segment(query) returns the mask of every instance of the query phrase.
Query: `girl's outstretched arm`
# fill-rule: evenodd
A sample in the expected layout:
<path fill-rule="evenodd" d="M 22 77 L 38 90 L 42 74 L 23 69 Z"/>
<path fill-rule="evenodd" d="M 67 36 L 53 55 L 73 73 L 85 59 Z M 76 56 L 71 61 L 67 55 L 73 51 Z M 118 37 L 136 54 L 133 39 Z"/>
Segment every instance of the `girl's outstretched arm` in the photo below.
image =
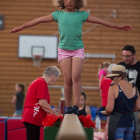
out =
<path fill-rule="evenodd" d="M 22 30 L 26 28 L 28 28 L 36 25 L 40 23 L 46 23 L 54 21 L 53 17 L 50 13 L 50 15 L 40 17 L 32 20 L 20 26 L 16 27 L 10 31 L 10 33 L 14 33 Z"/>
<path fill-rule="evenodd" d="M 108 27 L 115 28 L 120 30 L 124 30 L 127 31 L 132 29 L 132 26 L 128 25 L 129 24 L 125 25 L 121 25 L 115 24 L 104 19 L 102 19 L 89 15 L 87 19 L 87 22 L 100 24 L 104 25 Z"/>

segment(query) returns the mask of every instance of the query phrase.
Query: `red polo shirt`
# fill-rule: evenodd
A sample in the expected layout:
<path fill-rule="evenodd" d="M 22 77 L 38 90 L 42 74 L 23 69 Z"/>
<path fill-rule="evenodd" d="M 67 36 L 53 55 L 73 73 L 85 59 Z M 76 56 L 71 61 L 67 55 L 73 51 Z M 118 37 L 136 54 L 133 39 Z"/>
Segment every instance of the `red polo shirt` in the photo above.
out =
<path fill-rule="evenodd" d="M 105 75 L 102 79 L 100 88 L 102 91 L 102 107 L 106 107 L 107 105 L 108 93 L 110 85 L 112 81 L 110 78 L 106 78 Z"/>
<path fill-rule="evenodd" d="M 47 100 L 47 101 L 50 105 L 50 97 L 47 84 L 43 78 L 40 77 L 38 78 L 32 82 L 28 88 L 25 101 L 23 113 L 22 118 L 22 122 L 27 122 L 38 126 L 42 126 L 42 120 L 46 117 L 47 113 L 43 110 L 39 104 L 39 99 L 43 99 Z"/>

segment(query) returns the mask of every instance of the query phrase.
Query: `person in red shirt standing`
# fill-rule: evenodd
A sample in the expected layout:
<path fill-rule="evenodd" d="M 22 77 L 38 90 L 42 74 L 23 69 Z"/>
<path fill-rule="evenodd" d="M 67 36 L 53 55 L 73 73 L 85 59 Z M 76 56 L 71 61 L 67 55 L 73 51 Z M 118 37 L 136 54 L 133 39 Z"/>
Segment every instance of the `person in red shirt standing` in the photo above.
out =
<path fill-rule="evenodd" d="M 48 85 L 49 86 L 55 83 L 58 79 L 60 75 L 60 70 L 55 66 L 51 66 L 46 68 L 43 74 L 43 76 L 36 79 L 29 85 L 26 96 L 23 113 L 22 117 L 22 121 L 24 124 L 26 128 L 26 134 L 27 140 L 39 140 L 40 136 L 40 128 L 42 125 L 42 120 L 46 117 L 47 113 L 56 115 L 57 116 L 59 115 L 60 111 L 56 109 L 52 109 L 50 105 L 50 97 L 48 89 Z"/>
<path fill-rule="evenodd" d="M 100 89 L 101 89 L 102 104 L 102 110 L 106 110 L 105 109 L 107 105 L 108 94 L 109 88 L 112 82 L 113 81 L 109 78 L 106 78 L 106 76 L 104 76 L 101 81 Z M 108 117 L 107 122 L 105 127 L 104 140 L 107 140 L 108 132 L 108 123 L 109 119 Z M 117 64 L 112 64 L 110 65 L 109 65 L 108 69 L 108 73 L 111 73 L 111 70 L 114 65 L 115 65 Z"/>

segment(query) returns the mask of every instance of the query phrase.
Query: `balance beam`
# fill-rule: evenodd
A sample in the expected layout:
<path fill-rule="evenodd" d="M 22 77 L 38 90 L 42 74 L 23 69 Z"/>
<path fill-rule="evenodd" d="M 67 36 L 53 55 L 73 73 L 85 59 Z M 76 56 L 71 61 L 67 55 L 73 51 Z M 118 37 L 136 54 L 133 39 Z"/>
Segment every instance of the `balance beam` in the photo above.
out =
<path fill-rule="evenodd" d="M 64 117 L 63 121 L 57 134 L 56 139 L 57 140 L 87 140 L 87 137 L 85 132 L 77 116 L 78 115 L 72 114 L 66 114 Z"/>

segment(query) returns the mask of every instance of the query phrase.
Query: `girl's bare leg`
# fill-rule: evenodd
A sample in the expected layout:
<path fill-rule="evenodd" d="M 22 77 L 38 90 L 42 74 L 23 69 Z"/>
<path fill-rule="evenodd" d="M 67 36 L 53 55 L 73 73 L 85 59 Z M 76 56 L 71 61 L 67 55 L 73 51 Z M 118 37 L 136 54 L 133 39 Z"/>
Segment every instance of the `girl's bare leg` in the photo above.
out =
<path fill-rule="evenodd" d="M 60 64 L 64 77 L 64 90 L 66 102 L 66 106 L 68 107 L 72 107 L 72 59 L 70 58 L 64 58 L 66 59 L 62 59 L 60 62 Z"/>
<path fill-rule="evenodd" d="M 80 97 L 82 88 L 81 81 L 82 68 L 83 68 L 84 59 L 76 57 L 74 58 L 72 58 L 72 75 L 73 89 L 74 101 L 74 105 L 79 106 Z"/>

